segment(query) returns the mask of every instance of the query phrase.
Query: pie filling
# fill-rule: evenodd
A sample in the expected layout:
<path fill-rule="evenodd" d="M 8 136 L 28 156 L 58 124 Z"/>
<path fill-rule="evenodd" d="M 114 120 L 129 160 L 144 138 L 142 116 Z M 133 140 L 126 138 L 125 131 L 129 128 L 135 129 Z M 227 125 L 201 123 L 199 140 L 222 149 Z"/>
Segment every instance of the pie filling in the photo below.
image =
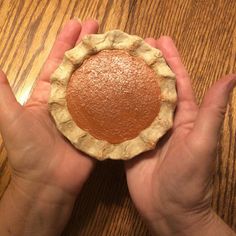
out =
<path fill-rule="evenodd" d="M 93 55 L 84 61 L 82 65 L 72 74 L 67 87 L 67 93 L 66 97 L 68 110 L 76 124 L 82 129 L 86 131 L 98 140 L 105 140 L 113 144 L 117 144 L 137 137 L 141 131 L 150 126 L 153 121 L 158 114 L 160 109 L 160 89 L 157 81 L 158 79 L 156 74 L 141 58 L 133 56 L 123 50 L 105 50 Z"/>

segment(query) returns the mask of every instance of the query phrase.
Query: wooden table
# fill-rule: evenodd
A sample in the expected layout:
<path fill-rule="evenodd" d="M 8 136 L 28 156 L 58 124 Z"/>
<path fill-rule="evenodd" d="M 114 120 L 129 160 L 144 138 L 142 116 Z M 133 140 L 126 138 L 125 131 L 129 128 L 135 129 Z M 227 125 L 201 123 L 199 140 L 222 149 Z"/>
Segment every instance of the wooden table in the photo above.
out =
<path fill-rule="evenodd" d="M 116 28 L 145 37 L 151 36 L 157 38 L 162 35 L 169 35 L 175 40 L 187 68 L 191 76 L 192 82 L 199 103 L 207 89 L 223 74 L 236 72 L 236 1 L 232 0 L 198 0 L 96 0 L 14 0 L 0 0 L 0 65 L 7 74 L 14 91 L 19 101 L 24 103 L 50 50 L 58 31 L 67 20 L 75 16 L 82 19 L 91 18 L 97 18 L 101 25 L 100 32 Z M 75 206 L 73 214 L 63 235 L 149 235 L 148 230 L 138 215 L 132 203 L 128 194 L 122 162 L 106 161 L 98 164 L 94 172 L 84 188 Z M 236 93 L 234 92 L 228 107 L 226 116 L 221 134 L 221 139 L 218 151 L 218 169 L 214 180 L 213 207 L 224 220 L 236 230 Z M 0 147 L 0 194 L 2 194 L 10 179 L 10 175 L 3 143 Z"/>

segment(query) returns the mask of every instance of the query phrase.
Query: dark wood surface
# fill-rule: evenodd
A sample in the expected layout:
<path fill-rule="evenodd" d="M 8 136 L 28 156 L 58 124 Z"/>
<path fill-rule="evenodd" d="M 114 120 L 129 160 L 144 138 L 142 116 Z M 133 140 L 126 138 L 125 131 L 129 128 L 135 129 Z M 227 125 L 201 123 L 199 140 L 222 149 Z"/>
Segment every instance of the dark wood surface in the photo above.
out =
<path fill-rule="evenodd" d="M 19 102 L 24 103 L 50 50 L 58 31 L 67 20 L 75 16 L 81 19 L 92 18 L 97 18 L 101 25 L 100 32 L 116 28 L 144 37 L 151 36 L 157 38 L 162 35 L 170 35 L 175 41 L 185 64 L 191 76 L 192 83 L 199 103 L 207 89 L 222 75 L 236 71 L 236 1 L 232 0 L 177 0 L 96 0 L 92 1 L 86 0 L 10 0 L 0 0 L 0 66 L 7 74 Z M 129 197 L 123 169 L 123 163 L 119 161 L 108 161 L 99 163 L 84 188 L 76 203 L 72 217 L 63 235 L 149 235 L 148 230 L 137 213 Z M 227 223 L 236 229 L 236 93 L 234 92 L 231 99 L 221 133 L 221 139 L 218 151 L 218 167 L 214 182 L 214 188 L 212 204 L 214 208 Z M 10 180 L 10 172 L 7 166 L 7 154 L 0 139 L 0 194 L 1 196 Z"/>

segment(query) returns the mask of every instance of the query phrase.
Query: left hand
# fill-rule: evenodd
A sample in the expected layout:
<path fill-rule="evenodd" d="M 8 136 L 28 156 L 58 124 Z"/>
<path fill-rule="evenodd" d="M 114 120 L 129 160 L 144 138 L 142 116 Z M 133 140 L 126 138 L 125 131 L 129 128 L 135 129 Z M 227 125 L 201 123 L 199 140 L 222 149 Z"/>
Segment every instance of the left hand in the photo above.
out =
<path fill-rule="evenodd" d="M 78 20 L 70 20 L 65 26 L 58 36 L 48 58 L 36 83 L 36 86 L 30 98 L 26 104 L 22 106 L 17 102 L 5 75 L 0 71 L 0 130 L 5 144 L 12 173 L 10 186 L 21 191 L 24 191 L 26 195 L 48 202 L 67 201 L 74 200 L 88 177 L 95 163 L 92 159 L 84 155 L 73 147 L 57 130 L 48 110 L 48 101 L 50 90 L 50 77 L 61 61 L 66 51 L 74 47 L 81 39 L 86 34 L 97 33 L 98 27 L 98 22 L 91 20 L 86 21 L 81 24 Z"/>
<path fill-rule="evenodd" d="M 81 39 L 86 34 L 97 33 L 98 27 L 98 22 L 91 20 L 86 21 L 81 24 L 78 20 L 70 20 L 65 26 L 58 36 L 51 52 L 37 81 L 36 86 L 30 98 L 23 107 L 17 102 L 4 73 L 0 71 L 0 129 L 5 145 L 12 174 L 11 181 L 0 202 L 0 235 L 42 235 L 46 236 L 59 235 L 62 231 L 70 216 L 77 196 L 95 164 L 95 161 L 84 155 L 73 147 L 57 130 L 48 110 L 48 102 L 50 91 L 50 76 L 59 65 L 66 51 L 74 47 Z"/>

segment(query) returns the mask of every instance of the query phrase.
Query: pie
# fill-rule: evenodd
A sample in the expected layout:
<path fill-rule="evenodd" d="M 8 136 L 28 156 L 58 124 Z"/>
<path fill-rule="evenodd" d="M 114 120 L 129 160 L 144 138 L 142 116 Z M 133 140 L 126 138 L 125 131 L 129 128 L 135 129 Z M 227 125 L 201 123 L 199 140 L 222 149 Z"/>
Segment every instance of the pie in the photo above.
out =
<path fill-rule="evenodd" d="M 78 149 L 99 160 L 109 159 L 119 159 L 128 160 L 147 150 L 154 149 L 158 140 L 172 127 L 174 111 L 177 98 L 175 84 L 175 75 L 168 66 L 160 51 L 150 46 L 140 37 L 127 34 L 119 30 L 115 30 L 100 34 L 86 35 L 77 46 L 66 52 L 63 61 L 51 77 L 51 92 L 49 102 L 49 109 L 59 131 Z"/>

